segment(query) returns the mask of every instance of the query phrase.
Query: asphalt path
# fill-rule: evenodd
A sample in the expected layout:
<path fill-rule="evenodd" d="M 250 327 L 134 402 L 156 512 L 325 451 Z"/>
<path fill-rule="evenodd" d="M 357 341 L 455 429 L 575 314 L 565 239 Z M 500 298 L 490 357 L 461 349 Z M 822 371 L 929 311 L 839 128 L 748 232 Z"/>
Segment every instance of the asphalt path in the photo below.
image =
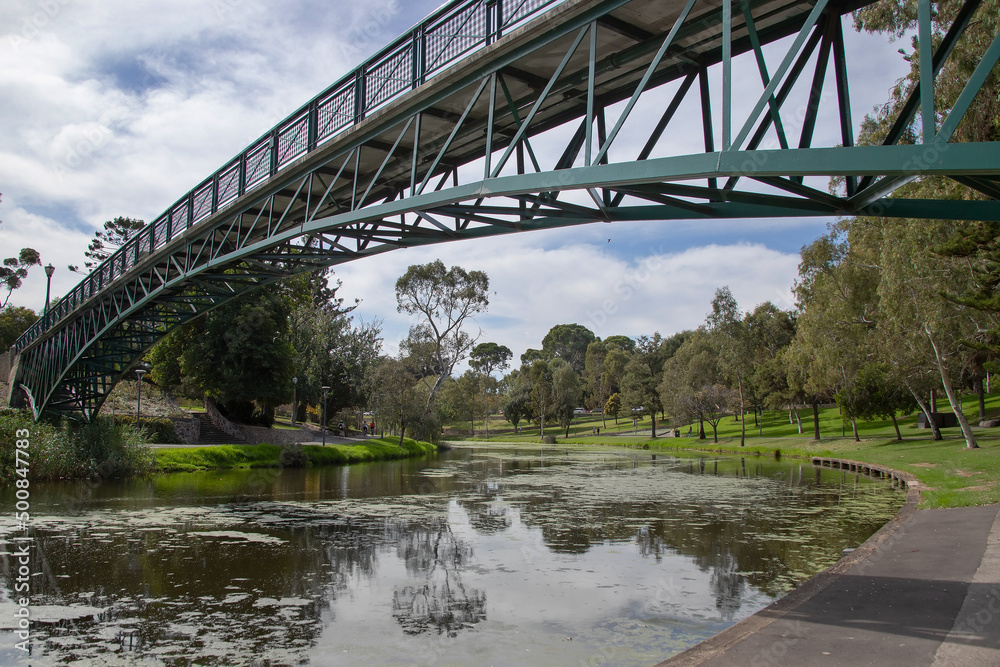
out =
<path fill-rule="evenodd" d="M 824 573 L 819 574 L 782 599 L 714 637 L 661 664 L 670 667 L 849 665 L 963 667 L 1000 665 L 1000 505 L 945 509 L 915 510 L 919 492 L 916 483 L 911 483 L 907 503 L 896 517 L 866 543 Z"/>

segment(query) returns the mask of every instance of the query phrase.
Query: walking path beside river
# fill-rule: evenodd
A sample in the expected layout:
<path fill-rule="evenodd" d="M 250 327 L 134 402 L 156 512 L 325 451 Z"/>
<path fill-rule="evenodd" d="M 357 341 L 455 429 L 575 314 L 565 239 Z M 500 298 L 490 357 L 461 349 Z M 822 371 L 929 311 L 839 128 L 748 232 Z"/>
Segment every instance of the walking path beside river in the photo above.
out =
<path fill-rule="evenodd" d="M 894 520 L 853 553 L 780 600 L 716 636 L 667 661 L 658 667 L 770 666 L 853 665 L 958 667 L 1000 665 L 1000 505 L 928 510 L 914 510 L 919 493 L 912 485 L 907 503 Z"/>

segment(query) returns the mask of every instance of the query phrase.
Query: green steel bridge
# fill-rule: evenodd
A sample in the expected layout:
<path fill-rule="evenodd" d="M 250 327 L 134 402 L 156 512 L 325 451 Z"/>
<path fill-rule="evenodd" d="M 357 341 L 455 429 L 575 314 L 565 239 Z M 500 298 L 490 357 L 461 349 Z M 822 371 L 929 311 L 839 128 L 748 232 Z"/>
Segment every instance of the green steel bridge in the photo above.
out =
<path fill-rule="evenodd" d="M 300 108 L 177 201 L 78 284 L 13 345 L 11 403 L 88 420 L 95 416 L 110 392 L 150 347 L 170 331 L 248 290 L 296 274 L 404 247 L 597 222 L 682 219 L 874 215 L 934 219 L 1000 220 L 1000 154 L 993 143 L 956 143 L 955 131 L 1000 57 L 1000 37 L 995 37 L 948 114 L 935 113 L 934 80 L 980 8 L 980 0 L 968 0 L 935 49 L 920 49 L 920 77 L 881 146 L 855 146 L 843 26 L 868 0 L 457 0 L 446 5 Z M 983 194 L 975 200 L 945 201 L 889 197 L 900 185 L 925 175 L 948 177 Z M 759 80 L 757 97 L 734 102 L 733 62 Z M 931 0 L 918 0 L 920 44 L 932 44 Z M 701 137 L 671 136 L 682 113 L 701 121 Z M 676 151 L 674 139 L 695 140 L 696 152 Z M 827 191 L 829 177 L 842 178 L 841 192 Z M 818 134 L 839 139 L 830 146 L 813 140 Z"/>

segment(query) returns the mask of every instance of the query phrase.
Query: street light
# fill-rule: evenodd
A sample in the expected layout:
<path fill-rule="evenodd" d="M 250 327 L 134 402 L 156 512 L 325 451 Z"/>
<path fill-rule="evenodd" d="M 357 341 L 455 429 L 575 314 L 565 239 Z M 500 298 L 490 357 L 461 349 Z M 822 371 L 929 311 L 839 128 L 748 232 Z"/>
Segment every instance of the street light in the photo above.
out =
<path fill-rule="evenodd" d="M 141 383 L 143 377 L 147 371 L 140 368 L 135 370 L 138 380 L 137 410 L 137 426 L 141 416 Z"/>
<path fill-rule="evenodd" d="M 296 422 L 297 402 L 297 386 L 298 378 L 293 376 L 293 399 L 292 408 L 291 425 L 295 426 Z"/>
<path fill-rule="evenodd" d="M 330 388 L 329 386 L 322 386 L 323 398 L 323 403 L 322 416 L 323 422 L 322 426 L 323 440 L 323 445 L 325 448 L 325 440 L 327 423 L 326 414 L 327 398 L 327 394 Z"/>
<path fill-rule="evenodd" d="M 54 272 L 55 268 L 50 262 L 44 269 L 47 279 L 46 298 L 44 307 L 43 314 L 47 314 L 49 308 L 50 294 L 51 278 Z"/>

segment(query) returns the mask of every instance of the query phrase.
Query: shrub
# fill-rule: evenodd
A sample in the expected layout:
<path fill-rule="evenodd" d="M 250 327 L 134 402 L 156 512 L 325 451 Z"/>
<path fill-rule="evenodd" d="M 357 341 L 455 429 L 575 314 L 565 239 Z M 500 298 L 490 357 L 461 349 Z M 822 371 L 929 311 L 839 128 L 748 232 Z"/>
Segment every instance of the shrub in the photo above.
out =
<path fill-rule="evenodd" d="M 301 445 L 297 444 L 291 444 L 289 445 L 282 445 L 279 457 L 279 466 L 284 467 L 301 468 L 309 465 L 309 457 L 303 450 Z"/>
<path fill-rule="evenodd" d="M 15 476 L 15 455 L 13 446 L 18 430 L 27 431 L 30 475 L 32 479 L 82 478 L 97 479 L 110 479 L 145 474 L 153 469 L 153 453 L 144 444 L 149 432 L 139 431 L 119 420 L 112 424 L 111 418 L 98 418 L 93 424 L 79 424 L 66 421 L 35 423 L 28 412 L 7 410 L 0 412 L 0 462 L 0 480 L 9 481 Z"/>
<path fill-rule="evenodd" d="M 144 441 L 154 443 L 178 443 L 179 439 L 175 431 L 173 423 L 170 419 L 162 417 L 142 417 L 137 423 L 145 433 Z M 114 417 L 115 424 L 121 423 L 136 431 L 137 420 L 135 416 L 129 415 L 118 415 Z M 105 420 L 110 421 L 111 417 L 102 415 L 97 418 L 97 421 Z"/>

